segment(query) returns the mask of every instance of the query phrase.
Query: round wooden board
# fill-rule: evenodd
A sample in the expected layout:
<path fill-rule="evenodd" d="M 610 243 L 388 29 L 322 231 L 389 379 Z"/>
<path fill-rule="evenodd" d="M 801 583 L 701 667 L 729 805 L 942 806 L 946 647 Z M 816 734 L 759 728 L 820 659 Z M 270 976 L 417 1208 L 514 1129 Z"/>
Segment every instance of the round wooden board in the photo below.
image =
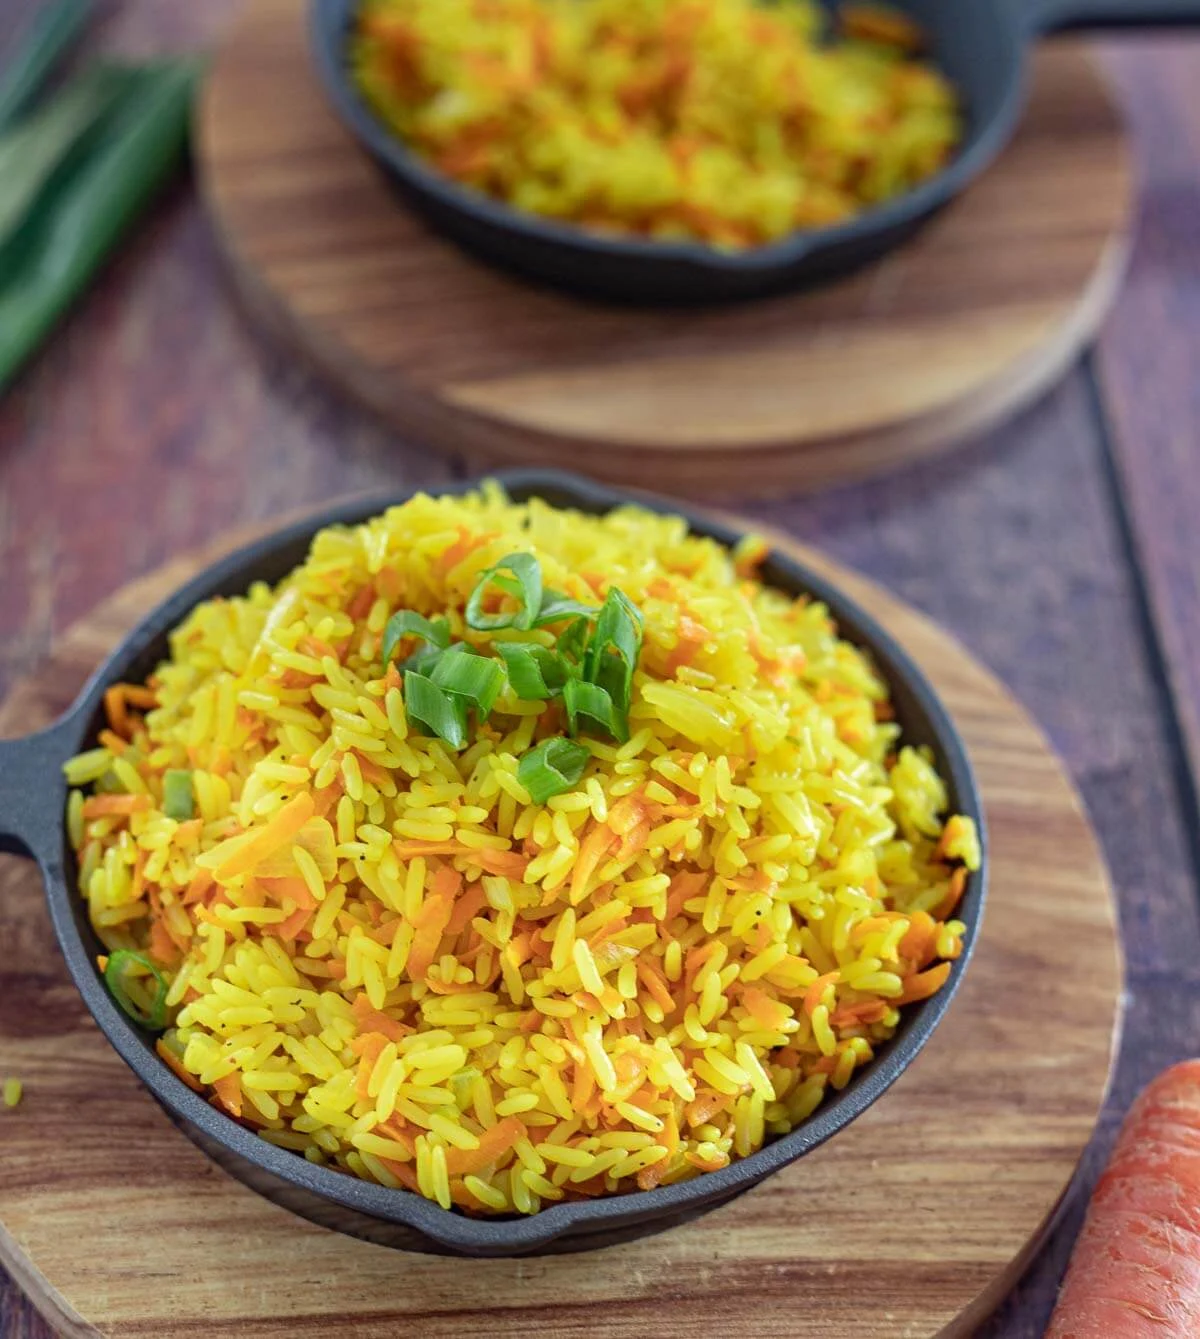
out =
<path fill-rule="evenodd" d="M 26 1095 L 16 1110 L 0 1113 L 0 1257 L 64 1334 L 164 1339 L 221 1334 L 243 1337 L 378 1336 L 636 1339 L 713 1335 L 727 1339 L 907 1339 L 968 1334 L 1012 1286 L 1049 1224 L 1090 1136 L 1107 1087 L 1120 1018 L 1121 961 L 1107 874 L 1078 796 L 1037 728 L 999 684 L 947 635 L 894 597 L 781 535 L 773 539 L 840 583 L 892 631 L 925 667 L 965 734 L 985 797 L 993 849 L 989 905 L 975 957 L 951 1011 L 916 1063 L 881 1101 L 831 1142 L 736 1201 L 692 1223 L 627 1245 L 576 1255 L 468 1262 L 389 1250 L 316 1227 L 255 1194 L 211 1164 L 172 1124 L 117 1057 L 87 1016 L 59 957 L 33 867 L 0 857 L 0 1075 L 21 1075 Z M 0 713 L 0 733 L 32 730 L 63 708 L 87 672 L 131 624 L 199 565 L 195 555 L 120 591 L 68 634 L 37 678 L 21 683 Z"/>
<path fill-rule="evenodd" d="M 1124 267 L 1132 193 L 1124 135 L 1101 78 L 1079 44 L 1055 41 L 1035 55 L 1030 111 L 1014 142 L 986 177 L 906 246 L 857 276 L 813 292 L 719 310 L 638 310 L 590 304 L 536 288 L 484 266 L 428 230 L 399 200 L 331 113 L 309 65 L 302 5 L 293 0 L 250 0 L 216 61 L 200 106 L 196 142 L 202 187 L 245 304 L 263 323 L 404 431 L 458 455 L 490 461 L 587 466 L 605 479 L 693 493 L 764 494 L 844 480 L 923 456 L 985 427 L 1030 400 L 1055 381 L 1097 329 Z"/>

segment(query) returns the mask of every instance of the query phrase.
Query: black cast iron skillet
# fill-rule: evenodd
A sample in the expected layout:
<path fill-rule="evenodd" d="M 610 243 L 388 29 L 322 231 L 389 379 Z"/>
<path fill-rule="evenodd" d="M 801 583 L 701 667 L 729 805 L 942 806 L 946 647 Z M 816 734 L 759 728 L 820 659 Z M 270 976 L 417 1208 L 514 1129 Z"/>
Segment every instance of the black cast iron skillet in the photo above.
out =
<path fill-rule="evenodd" d="M 446 1210 L 413 1193 L 390 1190 L 308 1162 L 253 1135 L 183 1084 L 155 1053 L 152 1036 L 136 1027 L 112 1001 L 95 964 L 101 946 L 90 926 L 63 820 L 67 793 L 61 770 L 64 760 L 92 744 L 103 723 L 102 694 L 112 682 L 143 680 L 167 654 L 167 633 L 204 598 L 242 594 L 254 580 L 277 581 L 304 559 L 313 532 L 332 524 L 355 524 L 404 499 L 401 495 L 343 503 L 259 540 L 212 565 L 150 613 L 91 678 L 68 713 L 45 732 L 0 744 L 0 849 L 33 857 L 42 869 L 52 921 L 71 975 L 102 1032 L 180 1127 L 235 1176 L 310 1219 L 384 1244 L 478 1257 L 588 1249 L 666 1227 L 728 1200 L 832 1137 L 876 1100 L 905 1070 L 932 1033 L 960 983 L 979 930 L 985 895 L 985 871 L 970 876 L 959 914 L 967 925 L 964 950 L 942 992 L 906 1011 L 900 1029 L 875 1060 L 795 1131 L 721 1171 L 648 1192 L 552 1206 L 532 1217 L 489 1221 Z M 846 638 L 868 649 L 889 684 L 906 741 L 931 747 L 949 788 L 952 809 L 972 817 L 984 833 L 980 798 L 960 737 L 923 674 L 887 632 L 836 588 L 786 555 L 773 552 L 762 571 L 765 582 L 790 592 L 807 592 L 828 604 Z M 498 476 L 516 501 L 538 496 L 552 504 L 600 514 L 633 498 L 565 473 L 521 471 Z M 695 531 L 733 545 L 737 532 L 672 502 L 639 496 L 636 500 L 658 512 L 683 514 Z M 461 494 L 475 485 L 465 482 L 442 491 Z"/>
<path fill-rule="evenodd" d="M 1065 27 L 1191 23 L 1200 19 L 1200 0 L 892 0 L 921 24 L 930 39 L 932 57 L 959 91 L 966 114 L 966 137 L 947 168 L 909 193 L 834 227 L 796 233 L 776 243 L 738 253 L 720 251 L 702 244 L 626 239 L 592 233 L 517 210 L 452 181 L 411 152 L 377 118 L 349 76 L 346 57 L 347 35 L 361 0 L 310 0 L 310 35 L 317 68 L 335 109 L 399 190 L 436 228 L 482 257 L 529 277 L 591 296 L 617 301 L 652 303 L 712 302 L 757 297 L 822 280 L 866 264 L 906 238 L 985 169 L 1010 138 L 1024 104 L 1029 45 L 1041 34 Z M 834 10 L 838 0 L 822 0 Z"/>

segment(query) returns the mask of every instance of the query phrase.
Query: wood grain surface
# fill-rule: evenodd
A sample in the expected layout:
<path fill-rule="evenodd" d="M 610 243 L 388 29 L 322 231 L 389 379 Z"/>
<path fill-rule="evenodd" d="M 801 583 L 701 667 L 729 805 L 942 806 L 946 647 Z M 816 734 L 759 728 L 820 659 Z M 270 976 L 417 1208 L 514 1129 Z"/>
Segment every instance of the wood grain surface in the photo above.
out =
<path fill-rule="evenodd" d="M 220 51 L 197 114 L 197 155 L 202 186 L 246 304 L 266 326 L 401 428 L 439 446 L 487 459 L 561 465 L 586 450 L 592 472 L 619 481 L 700 492 L 769 493 L 854 477 L 929 453 L 1010 413 L 1057 379 L 1098 327 L 1124 266 L 1131 195 L 1124 136 L 1101 80 L 1077 44 L 1048 45 L 1035 60 L 1030 108 L 1017 138 L 990 172 L 911 243 L 849 280 L 804 294 L 727 308 L 683 311 L 621 309 L 556 295 L 491 270 L 432 233 L 398 198 L 330 111 L 308 57 L 303 8 L 292 0 L 250 0 Z"/>
<path fill-rule="evenodd" d="M 781 496 L 755 512 L 874 577 L 948 627 L 1010 687 L 1049 733 L 1093 815 L 1118 895 L 1128 965 L 1125 1040 L 1106 1111 L 1058 1227 L 979 1339 L 1040 1339 L 1091 1187 L 1131 1098 L 1159 1069 L 1200 1049 L 1200 926 L 1194 757 L 1181 748 L 1180 720 L 1200 718 L 1200 621 L 1191 616 L 1200 552 L 1194 501 L 1195 342 L 1200 313 L 1200 39 L 1174 32 L 1146 39 L 1125 34 L 1097 45 L 1124 98 L 1141 187 L 1141 223 L 1126 284 L 1105 328 L 1100 356 L 1010 425 L 977 439 L 956 456 L 804 501 Z M 149 216 L 0 409 L 0 687 L 33 670 L 68 626 L 125 582 L 227 529 L 357 489 L 439 481 L 461 473 L 461 463 L 396 434 L 263 342 L 230 302 L 211 228 L 191 186 L 182 184 Z M 102 16 L 86 51 L 147 54 L 208 45 L 240 0 L 102 0 Z M 49 1339 L 50 1331 L 15 1284 L 0 1273 L 0 1334 L 6 1339 Z M 15 29 L 46 0 L 5 0 L 0 6 L 0 62 Z M 35 1035 L 41 1019 L 10 1008 L 0 1016 L 0 1038 Z M 146 1250 L 145 1291 L 172 1291 L 178 1281 L 154 1270 L 151 1245 Z"/>
<path fill-rule="evenodd" d="M 1166 670 L 1173 678 L 1182 729 L 1193 769 L 1200 765 L 1200 545 L 1196 541 L 1200 493 L 1200 222 L 1200 79 L 1194 42 L 1180 42 L 1177 37 L 1115 46 L 1105 62 L 1145 143 L 1154 147 L 1142 160 L 1144 216 L 1134 260 L 1134 280 L 1120 297 L 1120 320 L 1111 324 L 1099 349 L 1104 398 L 1120 453 L 1120 484 L 1128 498 L 1151 599 L 1166 648 Z"/>
<path fill-rule="evenodd" d="M 0 1175 L 0 1256 L 63 1334 L 173 1338 L 210 1331 L 288 1339 L 299 1334 L 452 1336 L 497 1335 L 683 1336 L 707 1331 L 756 1339 L 857 1339 L 969 1334 L 1015 1282 L 1072 1177 L 1105 1097 L 1119 1016 L 1120 958 L 1107 876 L 1080 802 L 1039 732 L 995 680 L 933 624 L 866 582 L 782 537 L 801 560 L 825 571 L 880 618 L 927 670 L 965 735 L 982 788 L 991 839 L 990 890 L 982 937 L 953 1008 L 916 1064 L 867 1115 L 798 1165 L 698 1222 L 631 1244 L 581 1256 L 471 1262 L 394 1252 L 319 1229 L 268 1203 L 217 1170 L 168 1121 L 82 1013 L 57 955 L 34 868 L 10 865 L 0 881 L 0 940 L 23 947 L 7 968 L 0 1008 L 0 1069 L 26 1078 L 29 1098 L 6 1117 Z M 67 634 L 44 668 L 17 686 L 0 718 L 7 733 L 49 720 L 118 636 L 195 567 L 177 562 L 119 593 Z M 175 1282 L 163 1293 L 144 1287 L 147 1243 L 157 1272 Z M 17 1020 L 33 1012 L 41 1021 L 35 1035 L 20 1037 Z M 346 1317 L 346 1289 L 329 1284 L 353 1278 L 353 1315 Z M 95 1247 L 81 1260 L 78 1243 L 89 1230 Z"/>

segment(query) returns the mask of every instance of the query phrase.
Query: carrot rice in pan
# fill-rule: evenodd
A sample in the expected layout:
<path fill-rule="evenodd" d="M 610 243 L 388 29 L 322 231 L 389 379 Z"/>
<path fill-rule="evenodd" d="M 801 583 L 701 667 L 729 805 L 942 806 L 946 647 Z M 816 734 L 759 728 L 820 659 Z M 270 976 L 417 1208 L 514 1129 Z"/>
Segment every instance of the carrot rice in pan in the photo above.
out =
<path fill-rule="evenodd" d="M 916 58 L 923 35 L 904 14 L 870 5 L 844 5 L 837 36 L 827 36 L 821 6 L 806 0 L 400 0 L 363 0 L 349 56 L 358 85 L 385 125 L 445 175 L 525 211 L 594 229 L 669 240 L 695 240 L 734 249 L 771 242 L 797 229 L 827 227 L 904 192 L 941 169 L 962 135 L 961 115 L 953 88 L 934 67 Z"/>
<path fill-rule="evenodd" d="M 946 814 L 947 792 L 928 755 L 900 741 L 884 683 L 864 653 L 842 640 L 823 605 L 763 586 L 755 576 L 766 546 L 750 539 L 732 553 L 673 519 L 628 506 L 601 518 L 510 500 L 495 486 L 465 497 L 417 497 L 362 525 L 317 533 L 306 561 L 278 585 L 200 604 L 171 635 L 169 656 L 144 685 L 115 685 L 98 746 L 68 763 L 68 826 L 92 923 L 107 950 L 99 963 L 119 1004 L 159 1035 L 158 1052 L 179 1077 L 267 1141 L 361 1177 L 477 1213 L 529 1213 L 560 1200 L 656 1187 L 720 1168 L 800 1124 L 895 1032 L 904 1008 L 945 984 L 965 930 L 953 913 L 980 852 L 971 821 Z"/>

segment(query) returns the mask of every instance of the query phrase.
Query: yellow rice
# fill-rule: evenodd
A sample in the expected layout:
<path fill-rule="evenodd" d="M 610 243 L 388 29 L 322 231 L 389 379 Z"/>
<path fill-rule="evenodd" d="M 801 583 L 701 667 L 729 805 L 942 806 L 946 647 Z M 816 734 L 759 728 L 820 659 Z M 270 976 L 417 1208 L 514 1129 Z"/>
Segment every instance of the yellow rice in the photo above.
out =
<path fill-rule="evenodd" d="M 420 496 L 358 527 L 320 531 L 305 562 L 277 586 L 200 604 L 171 636 L 170 656 L 145 687 L 110 692 L 111 732 L 68 765 L 68 818 L 91 920 L 107 948 L 147 951 L 164 969 L 174 1016 L 158 1051 L 180 1075 L 266 1139 L 316 1162 L 480 1213 L 531 1213 L 553 1201 L 675 1182 L 725 1165 L 802 1122 L 894 1033 L 903 1003 L 935 992 L 961 949 L 963 926 L 951 914 L 980 852 L 971 822 L 944 814 L 947 792 L 927 756 L 899 742 L 884 684 L 864 655 L 840 639 L 824 607 L 765 588 L 753 578 L 766 546 L 747 540 L 734 555 L 673 519 L 626 507 L 601 519 L 508 500 L 494 486 L 462 499 Z M 549 585 L 591 605 L 614 583 L 644 611 L 645 638 L 624 745 L 583 737 L 592 760 L 577 787 L 536 807 L 517 778 L 517 760 L 540 736 L 560 730 L 545 707 L 505 693 L 463 753 L 409 728 L 395 670 L 384 675 L 379 646 L 386 616 L 399 606 L 448 616 L 455 638 L 483 640 L 463 624 L 463 606 L 482 570 L 514 550 L 536 555 Z M 180 823 L 162 813 L 165 772 L 191 769 L 196 817 Z"/>
<path fill-rule="evenodd" d="M 807 0 L 762 4 L 755 0 L 364 0 L 352 52 L 354 74 L 371 105 L 394 132 L 446 174 L 524 210 L 593 228 L 670 239 L 696 238 L 731 249 L 766 243 L 797 229 L 828 226 L 909 189 L 941 168 L 962 133 L 954 90 L 935 69 L 912 56 L 922 37 L 906 17 L 866 5 L 845 6 L 842 36 L 826 41 L 820 6 Z"/>

